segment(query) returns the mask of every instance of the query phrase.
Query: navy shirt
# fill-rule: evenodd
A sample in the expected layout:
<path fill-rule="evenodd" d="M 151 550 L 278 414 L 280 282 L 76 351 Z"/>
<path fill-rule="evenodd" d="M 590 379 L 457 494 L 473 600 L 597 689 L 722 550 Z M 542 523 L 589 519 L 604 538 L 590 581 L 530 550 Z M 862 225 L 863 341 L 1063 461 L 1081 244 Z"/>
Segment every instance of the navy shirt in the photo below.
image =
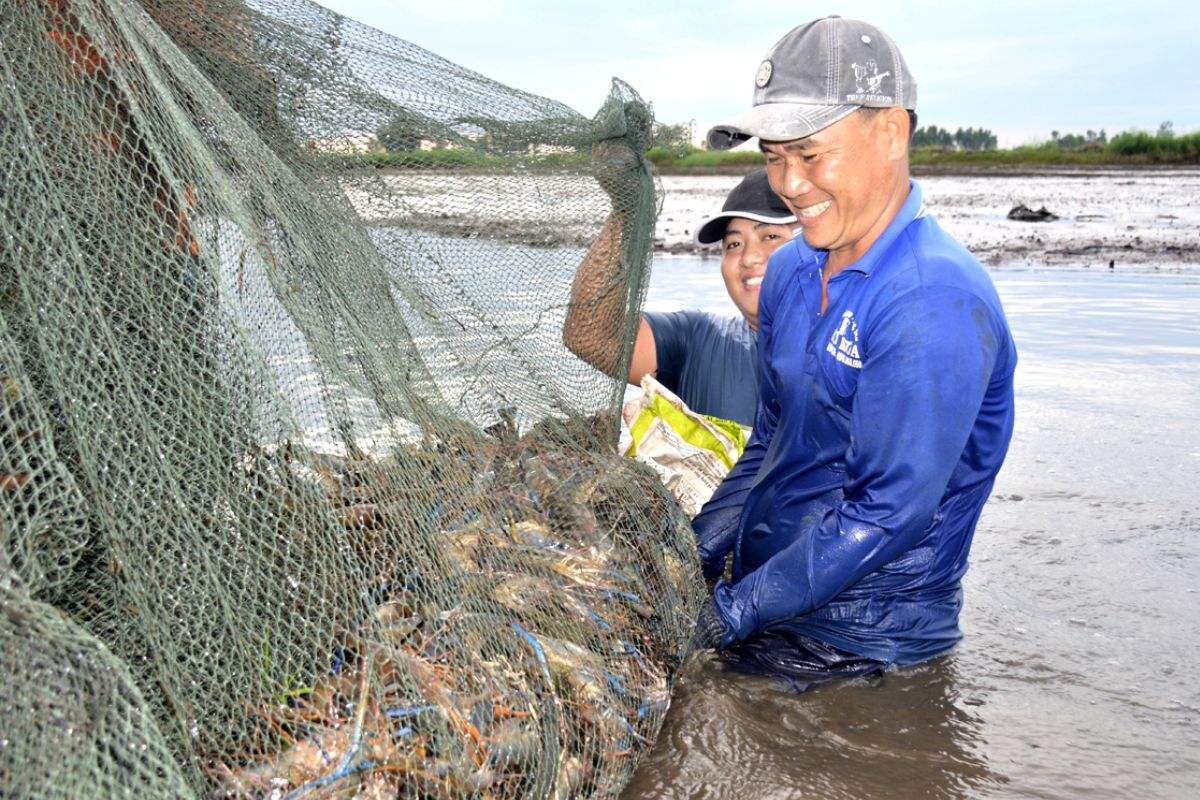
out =
<path fill-rule="evenodd" d="M 726 317 L 696 310 L 665 313 L 648 312 L 643 314 L 654 335 L 657 365 L 657 380 L 697 413 L 734 421 L 747 427 L 753 424 L 759 391 L 757 336 L 744 317 Z"/>
<path fill-rule="evenodd" d="M 732 550 L 734 583 L 718 583 L 715 598 L 730 640 L 742 640 L 768 628 L 783 627 L 876 660 L 908 664 L 946 653 L 960 638 L 961 585 L 976 524 L 1007 451 L 1014 424 L 1013 374 L 1018 357 L 1000 301 L 985 268 L 923 211 L 920 188 L 914 183 L 906 204 L 866 255 L 828 281 L 828 309 L 821 311 L 821 275 L 827 254 L 807 248 L 799 237 L 774 252 L 762 287 L 759 316 L 763 378 L 762 403 L 745 453 L 694 522 L 702 559 L 711 573 Z"/>

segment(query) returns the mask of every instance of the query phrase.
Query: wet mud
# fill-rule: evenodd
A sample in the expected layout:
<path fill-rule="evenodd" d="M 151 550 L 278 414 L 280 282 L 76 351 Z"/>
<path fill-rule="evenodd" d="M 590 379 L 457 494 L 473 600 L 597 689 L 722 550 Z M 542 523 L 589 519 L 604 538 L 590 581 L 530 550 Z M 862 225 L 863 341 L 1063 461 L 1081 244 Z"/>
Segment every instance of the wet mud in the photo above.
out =
<path fill-rule="evenodd" d="M 1200 169 L 1095 169 L 1023 173 L 1016 171 L 971 171 L 960 174 L 916 174 L 928 212 L 986 265 L 1069 266 L 1100 269 L 1130 267 L 1171 270 L 1200 265 Z M 661 254 L 693 254 L 718 256 L 718 248 L 696 245 L 691 236 L 701 220 L 719 210 L 726 194 L 740 179 L 740 175 L 663 175 L 664 201 L 656 230 L 655 251 Z M 1009 212 L 1019 205 L 1050 212 L 1058 219 L 1034 222 L 1008 219 Z"/>

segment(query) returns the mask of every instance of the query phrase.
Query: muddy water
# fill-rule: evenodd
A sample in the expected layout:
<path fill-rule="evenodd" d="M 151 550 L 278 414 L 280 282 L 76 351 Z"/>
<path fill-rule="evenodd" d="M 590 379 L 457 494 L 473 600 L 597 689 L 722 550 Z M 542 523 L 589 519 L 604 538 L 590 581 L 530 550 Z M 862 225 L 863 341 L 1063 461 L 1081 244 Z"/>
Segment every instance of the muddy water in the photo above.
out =
<path fill-rule="evenodd" d="M 1200 273 L 1152 271 L 1132 273 L 1076 269 L 993 269 L 1021 353 L 1017 384 L 1018 420 L 1010 454 L 978 529 L 965 586 L 964 640 L 952 654 L 928 664 L 889 673 L 876 683 L 848 682 L 793 696 L 765 679 L 728 674 L 706 659 L 693 661 L 680 684 L 661 737 L 622 797 L 643 800 L 654 798 L 1190 798 L 1200 796 L 1200 495 Z M 657 258 L 647 308 L 705 307 L 729 311 L 714 261 L 685 256 Z"/>

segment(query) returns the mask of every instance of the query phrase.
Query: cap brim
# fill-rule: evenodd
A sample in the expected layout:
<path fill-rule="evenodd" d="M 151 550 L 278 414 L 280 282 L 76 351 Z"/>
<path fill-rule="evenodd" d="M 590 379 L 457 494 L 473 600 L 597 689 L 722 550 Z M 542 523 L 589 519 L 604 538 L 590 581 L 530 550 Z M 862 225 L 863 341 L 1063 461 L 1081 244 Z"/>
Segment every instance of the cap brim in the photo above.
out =
<path fill-rule="evenodd" d="M 699 226 L 694 236 L 694 241 L 700 245 L 710 245 L 721 241 L 728 225 L 727 220 L 734 218 L 743 218 L 762 223 L 786 225 L 797 221 L 795 215 L 771 216 L 741 211 L 725 211 L 711 217 Z"/>
<path fill-rule="evenodd" d="M 713 150 L 728 150 L 754 137 L 767 141 L 790 141 L 811 135 L 849 115 L 861 106 L 855 105 L 817 105 L 790 103 L 775 103 L 756 106 L 728 122 L 711 128 L 707 135 L 708 147 Z"/>

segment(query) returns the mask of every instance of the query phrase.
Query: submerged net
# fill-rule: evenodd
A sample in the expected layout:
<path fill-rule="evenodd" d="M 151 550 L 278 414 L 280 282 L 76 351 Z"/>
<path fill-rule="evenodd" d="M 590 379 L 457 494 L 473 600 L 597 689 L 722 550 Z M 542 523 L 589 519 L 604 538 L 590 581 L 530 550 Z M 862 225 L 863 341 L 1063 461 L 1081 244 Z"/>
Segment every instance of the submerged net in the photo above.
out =
<path fill-rule="evenodd" d="M 622 376 L 645 288 L 656 207 L 656 183 L 642 159 L 651 123 L 649 108 L 620 81 L 594 117 L 508 88 L 302 0 L 5 0 L 0 7 L 0 270 L 0 708 L 0 795 L 18 797 L 588 797 L 618 793 L 658 732 L 703 592 L 689 522 L 650 470 L 615 453 L 623 386 L 563 346 L 568 314 L 617 332 L 617 350 L 593 363 Z M 587 252 L 617 267 L 585 301 L 571 295 L 573 275 Z"/>

